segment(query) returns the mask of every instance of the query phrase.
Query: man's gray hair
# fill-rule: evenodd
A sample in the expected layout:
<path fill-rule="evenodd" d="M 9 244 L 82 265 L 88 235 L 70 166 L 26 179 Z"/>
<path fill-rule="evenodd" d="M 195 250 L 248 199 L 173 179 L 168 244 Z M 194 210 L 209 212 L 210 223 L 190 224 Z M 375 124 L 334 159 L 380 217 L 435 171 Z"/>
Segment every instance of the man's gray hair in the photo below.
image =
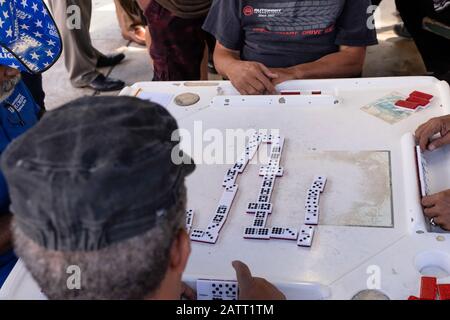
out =
<path fill-rule="evenodd" d="M 160 224 L 143 234 L 110 246 L 101 250 L 89 252 L 65 252 L 48 250 L 36 244 L 14 225 L 14 239 L 16 252 L 31 273 L 45 295 L 50 299 L 62 300 L 71 299 L 116 299 L 142 299 L 152 296 L 159 287 L 167 271 L 170 258 L 170 250 L 174 239 L 180 229 L 185 226 L 186 192 L 184 186 L 179 201 L 169 211 L 173 210 L 177 212 L 168 212 L 168 216 L 174 216 L 178 218 Z M 81 271 L 81 289 L 68 289 L 67 281 L 70 276 L 67 272 L 68 266 L 78 266 Z"/>

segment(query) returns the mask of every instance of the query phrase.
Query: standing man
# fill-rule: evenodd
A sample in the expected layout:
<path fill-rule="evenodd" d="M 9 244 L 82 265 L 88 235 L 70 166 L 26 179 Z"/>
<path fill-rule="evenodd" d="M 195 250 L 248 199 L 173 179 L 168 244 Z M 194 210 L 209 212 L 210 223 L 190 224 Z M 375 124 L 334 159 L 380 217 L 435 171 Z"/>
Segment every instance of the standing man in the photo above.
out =
<path fill-rule="evenodd" d="M 295 1 L 289 0 L 215 0 L 203 28 L 214 36 L 217 40 L 214 56 L 215 65 L 218 72 L 229 79 L 241 94 L 252 94 L 275 93 L 275 85 L 289 80 L 300 79 L 355 77 L 361 76 L 367 46 L 377 44 L 376 31 L 371 22 L 369 10 L 371 5 L 370 0 L 323 0 L 311 1 L 299 0 Z"/>
<path fill-rule="evenodd" d="M 0 11 L 2 15 L 0 23 L 0 155 L 11 142 L 37 123 L 43 110 L 35 100 L 22 79 L 21 72 L 30 75 L 29 79 L 31 80 L 50 68 L 57 60 L 61 54 L 62 46 L 57 28 L 45 4 L 40 0 L 33 1 L 33 5 L 26 6 L 26 1 L 18 0 L 12 0 L 8 2 L 0 1 Z M 0 288 L 17 261 L 17 259 L 12 249 L 10 226 L 12 215 L 9 208 L 10 200 L 7 185 L 2 173 L 0 171 Z"/>
<path fill-rule="evenodd" d="M 411 39 L 411 36 L 405 26 L 404 23 L 399 23 L 395 25 L 394 26 L 394 32 L 400 37 Z M 371 0 L 372 4 L 376 6 L 380 6 L 382 0 Z"/>
<path fill-rule="evenodd" d="M 135 0 L 114 0 L 116 8 L 116 12 L 120 28 L 121 28 L 122 37 L 126 40 L 134 42 L 145 47 L 146 43 L 147 32 L 145 26 L 146 24 L 144 16 L 143 18 L 143 13 L 139 6 Z"/>
<path fill-rule="evenodd" d="M 423 18 L 429 17 L 435 20 L 448 25 L 450 24 L 450 0 L 424 0 L 418 1 L 396 0 L 397 9 L 398 9 L 406 27 L 414 40 L 417 47 L 422 57 L 428 72 L 441 80 L 444 80 L 450 83 L 450 40 L 423 29 Z"/>
<path fill-rule="evenodd" d="M 212 0 L 137 0 L 144 12 L 148 25 L 152 41 L 150 49 L 150 54 L 154 64 L 154 81 L 168 81 L 201 80 L 201 69 L 202 61 L 205 55 L 205 48 L 207 44 L 211 53 L 214 50 L 215 40 L 210 34 L 202 30 L 202 26 L 209 11 Z"/>
<path fill-rule="evenodd" d="M 123 53 L 119 54 L 107 56 L 97 50 L 93 46 L 89 32 L 90 28 L 92 9 L 92 0 L 49 0 L 50 6 L 62 35 L 64 47 L 65 64 L 68 71 L 72 85 L 77 88 L 88 87 L 98 91 L 112 91 L 121 90 L 125 85 L 123 81 L 105 77 L 97 68 L 114 66 L 118 64 L 126 57 Z M 80 25 L 76 25 L 77 20 Z"/>

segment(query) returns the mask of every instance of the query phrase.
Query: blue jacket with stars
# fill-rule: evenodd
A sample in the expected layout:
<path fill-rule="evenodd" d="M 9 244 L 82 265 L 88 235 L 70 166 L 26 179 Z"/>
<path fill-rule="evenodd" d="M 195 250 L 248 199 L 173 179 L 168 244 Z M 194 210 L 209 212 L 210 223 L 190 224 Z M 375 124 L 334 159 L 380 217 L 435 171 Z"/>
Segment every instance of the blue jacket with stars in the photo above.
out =
<path fill-rule="evenodd" d="M 0 119 L 1 123 L 0 130 L 0 156 L 11 141 L 18 137 L 34 125 L 36 124 L 39 118 L 40 108 L 35 102 L 33 98 L 24 83 L 21 80 L 16 86 L 14 92 L 6 99 L 0 103 Z M 7 187 L 5 179 L 0 170 L 0 215 L 9 213 L 9 209 L 10 201 Z"/>

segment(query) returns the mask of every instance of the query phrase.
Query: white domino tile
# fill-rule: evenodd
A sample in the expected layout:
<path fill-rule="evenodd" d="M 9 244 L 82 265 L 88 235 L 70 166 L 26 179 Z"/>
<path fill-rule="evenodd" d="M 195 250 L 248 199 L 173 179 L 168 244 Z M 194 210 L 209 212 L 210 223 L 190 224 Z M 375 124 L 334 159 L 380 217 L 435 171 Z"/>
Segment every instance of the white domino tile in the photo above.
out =
<path fill-rule="evenodd" d="M 264 218 L 268 216 L 268 212 L 264 211 L 257 211 L 255 214 L 255 218 Z"/>
<path fill-rule="evenodd" d="M 214 244 L 217 242 L 218 237 L 219 233 L 217 232 L 215 232 L 205 231 L 205 235 L 203 237 L 200 241 L 205 243 Z"/>
<path fill-rule="evenodd" d="M 229 212 L 230 208 L 230 206 L 228 205 L 219 205 L 216 210 L 215 214 L 218 215 L 222 215 L 227 216 Z"/>
<path fill-rule="evenodd" d="M 279 168 L 280 166 L 281 158 L 281 154 L 275 153 L 271 153 L 269 157 L 269 160 L 267 165 L 268 167 L 272 167 Z"/>
<path fill-rule="evenodd" d="M 247 213 L 252 214 L 254 214 L 259 211 L 264 211 L 271 215 L 272 211 L 272 204 L 270 203 L 264 203 L 252 202 L 254 203 L 249 203 L 247 207 Z"/>
<path fill-rule="evenodd" d="M 232 168 L 232 169 L 237 171 L 238 173 L 242 173 L 244 172 L 246 167 L 248 163 L 248 159 L 245 155 L 245 152 L 244 155 L 236 162 Z"/>
<path fill-rule="evenodd" d="M 191 240 L 197 242 L 201 242 L 211 244 L 215 244 L 217 241 L 218 237 L 218 233 L 214 232 L 198 230 L 193 230 L 191 234 Z M 194 231 L 199 231 L 195 233 L 194 232 Z"/>
<path fill-rule="evenodd" d="M 252 160 L 256 154 L 258 150 L 258 148 L 254 147 L 256 148 L 251 148 L 247 149 L 248 155 L 249 160 Z"/>
<path fill-rule="evenodd" d="M 188 233 L 189 234 L 192 228 L 194 215 L 194 210 L 190 209 L 186 211 L 186 229 Z"/>
<path fill-rule="evenodd" d="M 271 194 L 272 196 L 273 188 L 274 187 L 261 187 L 260 189 L 259 196 L 268 196 L 270 201 Z"/>
<path fill-rule="evenodd" d="M 210 280 L 198 279 L 196 286 L 197 296 L 197 300 L 238 300 L 239 290 L 237 281 L 219 280 Z"/>
<path fill-rule="evenodd" d="M 261 186 L 261 188 L 272 188 L 273 190 L 275 183 L 275 176 L 264 176 Z"/>
<path fill-rule="evenodd" d="M 303 225 L 300 230 L 299 235 L 297 242 L 297 245 L 303 247 L 311 247 L 312 245 L 313 240 L 315 231 L 315 227 L 313 226 Z"/>
<path fill-rule="evenodd" d="M 292 228 L 291 228 L 272 227 L 271 230 L 270 234 L 270 238 L 276 239 L 289 240 L 297 240 L 298 238 L 298 231 Z"/>
<path fill-rule="evenodd" d="M 318 225 L 319 221 L 319 214 L 320 210 L 318 209 L 305 209 L 305 224 L 308 225 Z"/>
<path fill-rule="evenodd" d="M 258 133 L 254 133 L 250 138 L 248 143 L 246 147 L 246 155 L 247 155 L 249 160 L 253 159 L 254 156 L 258 150 L 259 147 L 261 143 L 261 139 Z"/>
<path fill-rule="evenodd" d="M 225 175 L 224 178 L 222 185 L 223 187 L 227 187 L 232 186 L 235 184 L 238 174 L 238 171 L 233 169 L 229 169 Z"/>
<path fill-rule="evenodd" d="M 282 177 L 284 174 L 284 168 L 280 167 L 262 166 L 259 171 L 259 175 L 262 176 L 268 176 L 266 175 L 273 176 Z"/>
<path fill-rule="evenodd" d="M 268 213 L 263 211 L 264 212 L 258 212 L 255 214 L 253 222 L 252 227 L 259 228 L 263 228 L 266 226 L 268 215 Z"/>
<path fill-rule="evenodd" d="M 276 143 L 280 141 L 282 137 L 278 134 L 273 133 L 262 130 L 260 133 L 261 141 L 263 143 L 269 144 Z"/>
<path fill-rule="evenodd" d="M 285 141 L 284 137 L 280 137 L 280 139 L 276 141 L 273 141 L 272 144 L 271 153 L 277 154 L 281 154 L 283 150 Z"/>
<path fill-rule="evenodd" d="M 307 191 L 307 198 L 319 198 L 320 194 L 320 190 L 314 189 L 312 188 Z"/>
<path fill-rule="evenodd" d="M 311 208 L 315 206 L 318 206 L 320 201 L 320 197 L 318 196 L 310 196 L 312 197 L 307 197 L 305 201 L 305 209 Z"/>
<path fill-rule="evenodd" d="M 216 214 L 211 221 L 212 224 L 219 224 L 223 226 L 223 225 L 226 221 L 227 217 L 228 216 L 220 214 Z"/>
<path fill-rule="evenodd" d="M 269 203 L 270 201 L 270 196 L 268 195 L 258 195 L 257 202 L 262 203 Z"/>
<path fill-rule="evenodd" d="M 202 230 L 198 229 L 193 229 L 190 235 L 190 239 L 194 241 L 199 241 L 197 240 L 202 239 L 205 234 L 206 233 Z"/>
<path fill-rule="evenodd" d="M 427 171 L 428 172 L 427 166 L 428 167 L 427 163 L 423 156 L 420 146 L 416 146 L 417 165 L 418 165 L 419 180 L 421 196 L 423 197 L 427 196 L 430 192 L 429 187 Z"/>
<path fill-rule="evenodd" d="M 207 227 L 205 230 L 205 232 L 209 232 L 212 235 L 218 235 L 222 228 L 226 220 L 222 220 L 222 222 L 217 223 L 215 222 L 211 222 Z"/>
<path fill-rule="evenodd" d="M 313 212 L 315 211 L 319 211 L 320 209 L 319 205 L 319 201 L 309 200 L 308 200 L 305 205 L 306 212 L 307 211 Z"/>
<path fill-rule="evenodd" d="M 305 202 L 305 219 L 304 223 L 307 225 L 319 225 L 320 203 L 320 195 L 325 189 L 327 181 L 327 177 L 324 175 L 318 175 L 314 177 L 314 179 L 311 188 L 308 190 Z"/>
<path fill-rule="evenodd" d="M 311 189 L 318 190 L 322 193 L 324 190 L 326 185 L 327 179 L 327 177 L 325 176 L 316 176 L 314 179 L 314 181 L 311 187 Z"/>
<path fill-rule="evenodd" d="M 244 232 L 244 238 L 247 239 L 266 240 L 270 240 L 270 229 L 268 228 L 261 228 L 251 227 L 247 227 Z"/>
<path fill-rule="evenodd" d="M 225 188 L 225 189 L 220 200 L 219 205 L 223 205 L 226 206 L 231 207 L 232 204 L 238 190 L 238 186 L 237 185 L 233 185 Z"/>

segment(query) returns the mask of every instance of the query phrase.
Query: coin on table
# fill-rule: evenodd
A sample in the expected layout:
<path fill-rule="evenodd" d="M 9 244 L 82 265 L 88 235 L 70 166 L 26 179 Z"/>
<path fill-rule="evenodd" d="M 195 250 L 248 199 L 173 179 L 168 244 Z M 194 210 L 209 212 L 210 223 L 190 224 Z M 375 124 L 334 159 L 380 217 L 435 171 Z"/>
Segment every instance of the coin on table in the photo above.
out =
<path fill-rule="evenodd" d="M 178 95 L 175 99 L 175 104 L 179 106 L 183 106 L 184 107 L 193 105 L 200 101 L 200 97 L 198 94 L 192 93 L 185 93 Z"/>

